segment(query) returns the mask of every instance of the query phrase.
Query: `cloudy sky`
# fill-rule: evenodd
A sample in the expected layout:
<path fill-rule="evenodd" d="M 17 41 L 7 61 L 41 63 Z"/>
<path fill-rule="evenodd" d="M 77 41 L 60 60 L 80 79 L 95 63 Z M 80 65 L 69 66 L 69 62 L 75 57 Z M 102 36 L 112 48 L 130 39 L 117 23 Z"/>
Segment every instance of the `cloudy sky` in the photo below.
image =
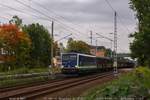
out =
<path fill-rule="evenodd" d="M 96 38 L 97 38 L 98 41 L 98 45 L 103 45 L 109 48 L 111 47 L 110 43 L 111 42 L 107 40 L 102 38 L 98 38 L 96 37 L 99 37 L 94 33 L 98 33 L 113 39 L 113 35 L 108 33 L 113 33 L 114 31 L 114 12 L 110 6 L 106 1 L 110 3 L 114 10 L 116 10 L 118 15 L 117 20 L 118 45 L 118 52 L 130 52 L 129 47 L 129 43 L 133 41 L 127 37 L 132 32 L 136 31 L 136 26 L 137 22 L 134 16 L 134 12 L 129 8 L 129 0 L 0 0 L 0 22 L 3 23 L 7 23 L 10 18 L 14 15 L 18 15 L 19 17 L 23 19 L 23 24 L 38 23 L 43 24 L 44 26 L 50 30 L 51 26 L 51 21 L 54 20 L 55 29 L 54 34 L 55 32 L 55 40 L 58 40 L 70 34 L 74 34 L 71 37 L 78 40 L 82 40 L 90 44 L 90 31 L 94 32 L 93 33 L 93 45 L 95 45 L 95 42 Z M 58 42 L 63 42 L 65 45 L 67 40 L 68 39 L 64 39 Z"/>

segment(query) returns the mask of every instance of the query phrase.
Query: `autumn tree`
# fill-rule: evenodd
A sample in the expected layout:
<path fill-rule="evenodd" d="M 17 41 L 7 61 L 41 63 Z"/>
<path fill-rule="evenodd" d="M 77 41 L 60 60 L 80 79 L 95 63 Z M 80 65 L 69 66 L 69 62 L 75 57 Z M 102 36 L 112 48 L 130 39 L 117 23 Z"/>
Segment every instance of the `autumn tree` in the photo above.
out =
<path fill-rule="evenodd" d="M 8 58 L 9 59 L 4 59 L 4 60 L 6 63 L 10 63 L 11 67 L 13 65 L 21 67 L 25 66 L 27 64 L 26 60 L 27 61 L 29 55 L 31 44 L 31 42 L 29 36 L 25 33 L 20 30 L 15 24 L 2 24 L 4 25 L 0 25 L 0 48 L 1 48 L 5 51 Z"/>
<path fill-rule="evenodd" d="M 67 48 L 67 52 L 73 52 L 84 53 L 89 54 L 90 52 L 90 48 L 88 44 L 82 41 L 78 41 L 71 39 L 68 40 Z"/>
<path fill-rule="evenodd" d="M 46 28 L 44 26 L 37 23 L 35 23 L 27 25 L 22 24 L 22 19 L 21 19 L 17 16 L 13 16 L 11 20 L 10 19 L 9 23 L 15 24 L 19 27 L 22 28 L 23 32 L 27 33 L 29 36 L 32 42 L 30 54 L 30 66 L 33 67 L 37 66 L 41 67 L 45 66 L 46 68 L 51 62 L 50 63 L 51 55 L 51 38 L 50 34 Z M 54 45 L 54 56 L 59 54 L 59 50 L 57 42 L 55 42 Z"/>
<path fill-rule="evenodd" d="M 133 58 L 137 58 L 140 65 L 146 65 L 150 66 L 150 44 L 149 46 L 150 42 L 150 0 L 130 0 L 130 7 L 136 12 L 136 16 L 138 20 L 139 24 L 138 22 L 138 28 L 137 32 L 136 32 L 131 35 L 134 39 L 133 44 L 132 42 L 130 47 L 132 52 L 132 56 Z"/>

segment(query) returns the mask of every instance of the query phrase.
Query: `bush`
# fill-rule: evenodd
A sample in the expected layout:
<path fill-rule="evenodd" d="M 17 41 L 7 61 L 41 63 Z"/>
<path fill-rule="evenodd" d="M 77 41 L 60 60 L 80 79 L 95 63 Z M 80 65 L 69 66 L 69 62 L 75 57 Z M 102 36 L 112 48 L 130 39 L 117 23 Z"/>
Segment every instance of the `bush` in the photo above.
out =
<path fill-rule="evenodd" d="M 150 69 L 149 69 L 145 67 L 140 67 L 136 69 L 132 72 L 127 74 L 128 75 L 123 75 L 118 78 L 120 79 L 115 80 L 110 83 L 106 84 L 105 85 L 92 90 L 93 91 L 91 91 L 87 93 L 87 98 L 85 99 L 92 100 L 93 100 L 100 97 L 110 98 L 114 98 L 119 99 L 122 97 L 136 98 L 140 98 L 143 97 L 148 98 L 150 94 L 149 95 L 150 87 Z"/>

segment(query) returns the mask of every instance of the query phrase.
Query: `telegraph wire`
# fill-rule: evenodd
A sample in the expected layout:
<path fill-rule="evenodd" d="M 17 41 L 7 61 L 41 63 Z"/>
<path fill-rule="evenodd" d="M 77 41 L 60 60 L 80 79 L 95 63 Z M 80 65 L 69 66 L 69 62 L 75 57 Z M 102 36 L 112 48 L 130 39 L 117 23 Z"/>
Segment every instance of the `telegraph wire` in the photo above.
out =
<path fill-rule="evenodd" d="M 54 18 L 52 18 L 52 17 L 48 16 L 46 14 L 32 7 L 29 6 L 23 3 L 22 5 L 23 5 L 30 8 L 31 9 L 32 8 L 32 10 L 36 11 L 37 12 L 40 13 L 41 15 L 43 15 L 48 18 L 40 18 L 40 19 L 45 19 L 46 20 L 49 21 L 49 19 L 53 19 L 53 20 L 55 19 L 55 20 L 57 23 L 62 24 L 62 23 L 61 23 Z M 20 10 L 14 8 L 3 4 L 0 4 L 1 5 L 5 6 L 6 7 L 22 13 L 24 14 L 26 13 Z M 82 33 L 79 31 L 73 28 L 69 28 L 75 31 L 78 31 L 79 33 Z M 39 18 L 39 16 L 33 15 L 35 17 Z M 66 30 L 69 30 L 69 29 L 65 28 Z M 18 2 L 19 1 L 20 2 L 19 0 L 16 0 Z M 111 8 L 113 9 L 112 5 Z M 110 5 L 110 3 L 109 4 Z M 106 1 L 107 1 L 107 0 Z M 21 2 L 22 3 L 22 2 Z M 46 16 L 45 16 L 46 15 Z M 64 24 L 63 24 L 64 25 Z M 66 25 L 65 25 L 66 26 Z"/>
<path fill-rule="evenodd" d="M 13 10 L 19 12 L 23 14 L 26 15 L 26 12 L 22 11 L 22 10 L 19 10 L 14 8 L 13 7 L 3 4 L 0 3 L 0 6 L 6 7 L 5 8 L 8 8 Z M 42 17 L 40 17 L 33 14 L 30 14 L 31 16 L 36 17 L 37 19 L 47 20 L 48 21 L 48 19 Z M 28 13 L 29 14 L 29 13 Z"/>
<path fill-rule="evenodd" d="M 117 11 L 112 7 L 112 6 L 108 0 L 105 0 L 109 7 L 115 12 Z"/>
<path fill-rule="evenodd" d="M 24 3 L 19 0 L 15 0 L 15 1 L 24 6 L 33 10 L 46 17 L 50 19 L 51 20 L 55 21 L 54 18 L 53 18 L 42 12 L 28 5 Z"/>
<path fill-rule="evenodd" d="M 46 8 L 46 7 L 35 1 L 31 1 L 34 3 L 45 10 L 52 13 L 56 16 L 59 17 L 60 21 L 61 19 L 68 22 L 68 19 L 67 21 L 65 17 L 64 19 L 64 17 L 57 14 L 52 10 Z M 71 23 L 73 25 L 78 26 L 78 24 L 75 24 L 71 22 L 68 23 Z"/>
<path fill-rule="evenodd" d="M 119 14 L 113 7 L 108 0 L 105 0 L 103 1 L 107 1 L 106 2 L 110 8 L 111 8 L 113 12 L 117 12 L 117 15 L 121 24 L 123 25 L 121 26 L 124 26 L 128 32 L 129 34 L 130 32 L 127 26 L 125 25 L 124 24 Z"/>
<path fill-rule="evenodd" d="M 121 24 L 126 30 L 128 33 L 129 35 L 130 33 L 129 28 L 125 25 L 121 18 L 119 14 L 113 7 L 108 0 L 103 0 L 105 1 L 106 1 L 106 2 L 110 8 L 111 8 L 113 12 L 116 12 L 119 20 Z M 120 50 L 122 51 L 121 48 Z M 128 40 L 129 40 L 129 39 L 128 38 Z M 119 48 L 120 48 L 120 47 L 119 46 Z"/>
<path fill-rule="evenodd" d="M 39 3 L 34 1 L 31 1 L 40 7 L 44 9 L 49 12 L 50 11 L 55 15 L 58 17 L 62 18 L 64 20 L 66 19 L 62 16 L 58 15 L 53 11 L 49 9 L 48 9 Z"/>
<path fill-rule="evenodd" d="M 69 21 L 65 20 L 67 19 L 65 18 L 64 17 L 57 14 L 52 10 L 50 10 L 45 7 L 39 3 L 34 1 L 31 1 L 34 3 L 45 10 L 49 12 L 50 11 L 55 15 L 60 18 L 58 20 L 60 19 L 61 21 L 61 19 L 67 22 Z M 80 26 L 77 24 L 75 24 L 71 22 L 68 23 L 70 23 L 75 26 Z M 82 33 L 80 31 L 77 32 Z M 56 18 L 55 17 L 55 19 L 56 19 Z"/>
<path fill-rule="evenodd" d="M 19 12 L 26 15 L 26 12 L 25 12 L 21 10 L 16 9 L 10 6 L 3 4 L 0 3 L 0 6 L 11 9 L 15 11 Z M 38 19 L 49 21 L 49 19 L 37 16 L 38 15 L 30 14 L 32 16 Z M 64 28 L 64 29 L 69 31 L 74 32 L 69 29 L 65 27 Z M 63 27 L 62 24 L 61 26 Z M 60 24 L 59 22 L 58 24 Z M 9 20 L 9 19 L 8 18 L 8 20 Z"/>
<path fill-rule="evenodd" d="M 18 2 L 20 4 L 26 6 L 24 7 L 28 7 L 33 10 L 37 12 L 42 15 L 43 15 L 51 20 L 55 21 L 67 27 L 68 27 L 73 30 L 77 32 L 83 34 L 81 32 L 71 27 L 66 25 L 59 21 L 54 18 L 51 17 L 40 11 L 22 2 L 18 0 L 15 1 Z"/>
<path fill-rule="evenodd" d="M 131 33 L 129 29 L 127 27 L 123 22 L 120 16 L 118 14 L 118 18 L 120 22 L 124 27 L 125 25 L 125 27 L 129 34 Z"/>

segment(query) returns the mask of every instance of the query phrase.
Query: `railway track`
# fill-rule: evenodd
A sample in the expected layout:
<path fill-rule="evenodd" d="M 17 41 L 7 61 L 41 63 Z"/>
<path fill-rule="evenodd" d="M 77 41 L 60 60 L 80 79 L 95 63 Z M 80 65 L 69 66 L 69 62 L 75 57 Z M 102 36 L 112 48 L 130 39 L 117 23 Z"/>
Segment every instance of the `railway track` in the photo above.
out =
<path fill-rule="evenodd" d="M 60 78 L 60 74 L 59 76 L 56 77 L 55 75 L 56 78 L 45 81 L 36 81 L 39 83 L 35 83 L 34 81 L 34 83 L 30 83 L 29 85 L 29 83 L 21 84 L 14 86 L 10 86 L 2 88 L 0 88 L 0 93 L 9 91 L 14 90 L 16 90 L 22 88 L 30 87 L 39 85 L 43 84 L 47 84 L 52 83 L 58 81 L 63 80 L 68 77 L 65 76 L 61 76 Z M 50 75 L 49 77 L 51 77 Z M 39 77 L 39 76 L 38 75 L 38 77 Z M 47 75 L 47 77 L 48 77 L 48 76 Z"/>
<path fill-rule="evenodd" d="M 106 73 L 105 73 L 94 75 L 83 77 L 74 78 L 62 80 L 57 81 L 50 83 L 40 85 L 36 86 L 21 88 L 16 89 L 14 90 L 6 91 L 0 94 L 0 98 L 1 100 L 5 100 L 17 98 L 24 99 L 24 100 L 28 99 L 32 99 L 39 96 L 46 94 L 54 93 L 68 88 L 82 84 L 92 81 L 99 79 L 103 77 L 108 77 L 112 78 L 113 74 L 112 72 L 108 72 Z"/>
<path fill-rule="evenodd" d="M 55 82 L 62 80 L 64 79 L 58 79 L 56 80 L 51 80 L 44 82 L 46 81 L 42 81 L 38 83 L 26 84 L 19 85 L 14 87 L 10 87 L 2 88 L 0 89 L 0 93 L 5 92 L 16 90 L 23 88 L 31 87 L 43 84 L 47 84 Z"/>

